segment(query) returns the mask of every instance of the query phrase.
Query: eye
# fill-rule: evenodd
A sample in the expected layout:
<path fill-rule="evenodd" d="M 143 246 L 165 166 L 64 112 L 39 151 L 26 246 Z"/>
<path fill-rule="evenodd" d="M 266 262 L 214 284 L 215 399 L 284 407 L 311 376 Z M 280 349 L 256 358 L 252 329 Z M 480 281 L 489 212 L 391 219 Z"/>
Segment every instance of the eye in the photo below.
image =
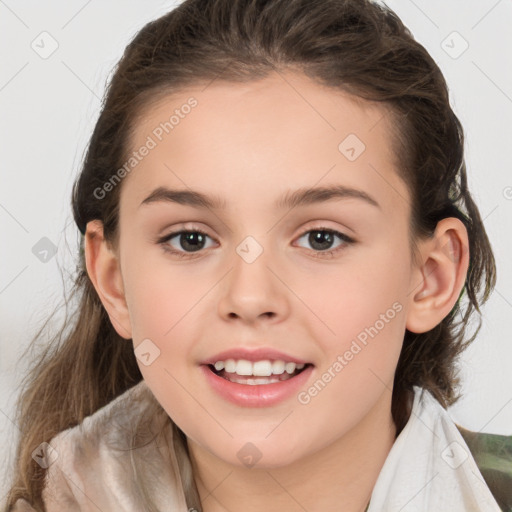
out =
<path fill-rule="evenodd" d="M 348 245 L 355 243 L 353 239 L 342 233 L 328 228 L 319 227 L 319 228 L 312 229 L 307 231 L 300 236 L 298 240 L 305 239 L 312 247 L 317 254 L 314 255 L 317 257 L 332 256 L 339 251 L 343 250 Z M 333 247 L 337 237 L 341 241 Z"/>
<path fill-rule="evenodd" d="M 161 244 L 164 250 L 180 257 L 187 257 L 191 255 L 191 253 L 197 252 L 209 247 L 206 244 L 208 239 L 213 240 L 205 232 L 196 229 L 194 230 L 183 230 L 171 233 L 158 240 L 158 243 Z"/>

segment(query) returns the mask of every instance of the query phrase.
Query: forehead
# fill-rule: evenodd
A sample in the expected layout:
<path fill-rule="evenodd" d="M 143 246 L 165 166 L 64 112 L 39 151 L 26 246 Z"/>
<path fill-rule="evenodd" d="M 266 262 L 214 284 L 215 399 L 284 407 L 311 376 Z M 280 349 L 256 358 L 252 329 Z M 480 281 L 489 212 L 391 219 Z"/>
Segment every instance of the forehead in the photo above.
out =
<path fill-rule="evenodd" d="M 370 194 L 379 196 L 385 207 L 395 208 L 397 202 L 407 200 L 407 189 L 397 173 L 392 121 L 382 104 L 371 103 L 344 92 L 323 86 L 302 75 L 288 72 L 272 74 L 261 80 L 244 83 L 217 81 L 202 84 L 163 96 L 145 108 L 134 126 L 129 145 L 130 151 L 141 153 L 140 148 L 151 146 L 126 178 L 124 200 L 134 204 L 141 201 L 155 187 L 166 184 L 184 188 L 191 187 L 220 196 L 235 192 L 239 204 L 273 198 L 270 189 L 277 195 L 288 189 L 336 183 L 365 189 Z"/>

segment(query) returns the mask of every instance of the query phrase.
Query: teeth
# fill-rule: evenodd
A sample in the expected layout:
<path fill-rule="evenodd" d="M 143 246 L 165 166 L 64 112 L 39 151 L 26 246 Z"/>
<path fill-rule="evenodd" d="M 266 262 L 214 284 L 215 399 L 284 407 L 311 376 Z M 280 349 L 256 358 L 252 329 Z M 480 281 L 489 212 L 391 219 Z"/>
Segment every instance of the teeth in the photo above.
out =
<path fill-rule="evenodd" d="M 266 377 L 272 375 L 273 371 L 273 366 L 271 362 L 267 360 L 262 361 L 257 361 L 250 365 L 252 368 L 252 374 L 256 376 Z"/>
<path fill-rule="evenodd" d="M 289 374 L 291 374 L 295 371 L 296 365 L 295 363 L 286 363 L 285 367 L 285 371 Z"/>
<path fill-rule="evenodd" d="M 296 370 L 300 370 L 304 368 L 306 364 L 298 364 L 291 362 L 285 362 L 281 360 L 272 361 L 268 360 L 264 360 L 253 362 L 241 359 L 240 360 L 228 359 L 229 360 L 215 362 L 214 366 L 217 371 L 225 370 L 226 373 L 235 374 L 242 376 L 269 377 L 272 375 L 280 375 L 286 372 L 289 375 L 293 374 Z"/>
<path fill-rule="evenodd" d="M 228 380 L 236 383 L 248 385 L 261 385 L 274 383 L 291 378 L 289 375 L 285 378 L 282 376 L 258 377 L 254 378 L 239 377 L 237 374 L 229 374 Z"/>
<path fill-rule="evenodd" d="M 284 373 L 285 369 L 285 365 L 284 361 L 278 360 L 276 361 L 274 361 L 272 365 L 272 373 L 276 375 L 279 375 Z"/>
<path fill-rule="evenodd" d="M 226 372 L 231 373 L 235 373 L 236 367 L 236 362 L 232 359 L 227 359 L 229 360 L 225 361 L 225 365 L 224 368 Z"/>

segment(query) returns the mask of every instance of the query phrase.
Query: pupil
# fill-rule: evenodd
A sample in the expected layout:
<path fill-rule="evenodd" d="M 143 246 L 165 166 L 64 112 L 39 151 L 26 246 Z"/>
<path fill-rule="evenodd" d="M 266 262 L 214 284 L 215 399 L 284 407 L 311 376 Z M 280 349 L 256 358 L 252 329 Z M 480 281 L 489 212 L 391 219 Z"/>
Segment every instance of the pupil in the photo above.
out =
<path fill-rule="evenodd" d="M 202 243 L 204 243 L 204 237 L 201 233 L 193 232 L 188 233 L 182 233 L 180 239 L 180 243 L 183 249 L 187 250 L 196 251 L 202 249 Z"/>
<path fill-rule="evenodd" d="M 322 247 L 316 247 L 320 250 L 324 249 L 322 250 L 328 249 L 331 245 L 333 241 L 333 234 L 327 231 L 312 231 L 309 236 L 309 241 L 314 249 L 316 244 L 320 244 Z M 322 246 L 322 244 L 327 244 L 327 246 Z"/>

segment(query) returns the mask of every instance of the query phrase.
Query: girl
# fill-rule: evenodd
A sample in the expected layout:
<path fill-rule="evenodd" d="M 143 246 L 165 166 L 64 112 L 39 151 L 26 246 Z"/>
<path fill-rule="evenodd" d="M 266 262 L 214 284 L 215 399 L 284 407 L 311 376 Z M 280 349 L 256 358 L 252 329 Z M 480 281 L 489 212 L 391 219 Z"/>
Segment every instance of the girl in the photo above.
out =
<path fill-rule="evenodd" d="M 175 10 L 145 26 L 127 48 L 111 80 L 73 195 L 73 216 L 83 236 L 75 291 L 79 299 L 76 320 L 57 349 L 41 357 L 19 402 L 21 435 L 7 511 L 270 511 L 495 511 L 512 507 L 511 438 L 467 432 L 454 424 L 445 409 L 457 399 L 455 364 L 459 353 L 475 338 L 466 331 L 471 316 L 487 299 L 495 283 L 495 262 L 480 216 L 467 188 L 462 129 L 449 104 L 447 87 L 439 68 L 392 11 L 367 0 L 186 0 Z"/>

